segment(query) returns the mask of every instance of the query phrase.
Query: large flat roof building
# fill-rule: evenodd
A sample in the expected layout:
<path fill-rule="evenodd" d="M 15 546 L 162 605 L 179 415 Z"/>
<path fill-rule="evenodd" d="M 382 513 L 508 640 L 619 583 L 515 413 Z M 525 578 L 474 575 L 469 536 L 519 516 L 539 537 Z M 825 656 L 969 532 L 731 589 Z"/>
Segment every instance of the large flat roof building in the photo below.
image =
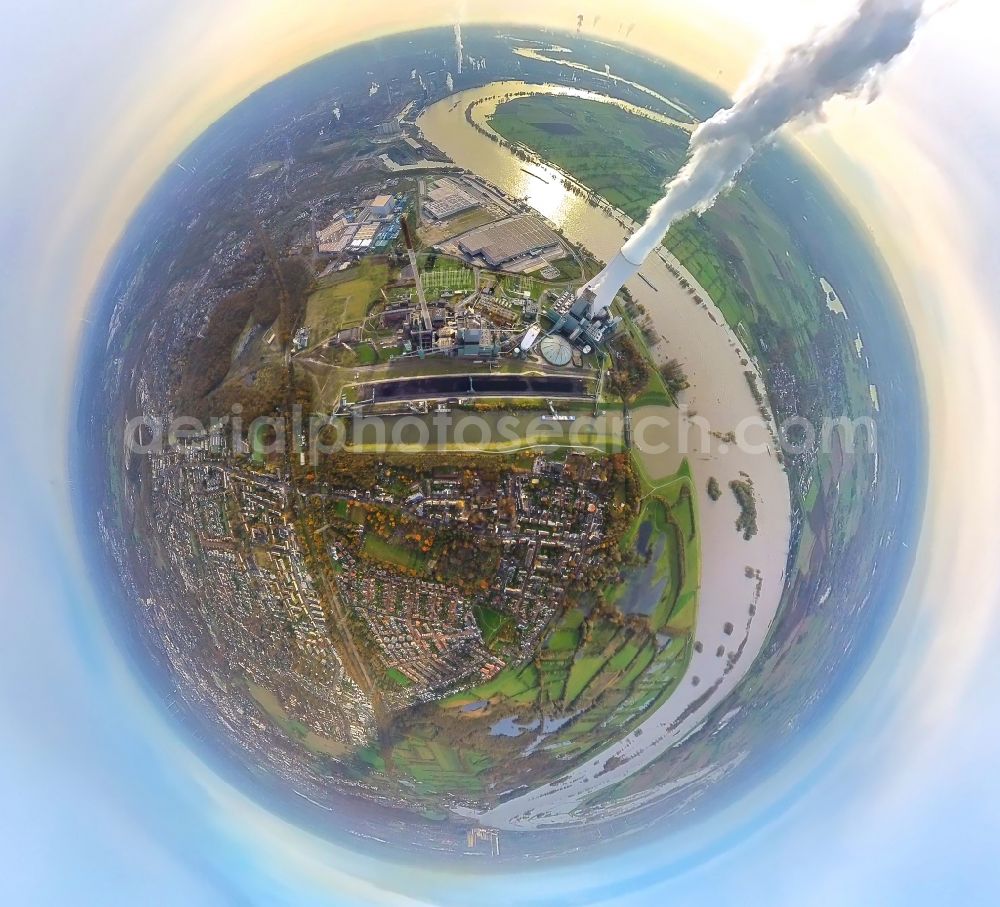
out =
<path fill-rule="evenodd" d="M 395 200 L 392 195 L 384 194 L 380 194 L 371 201 L 369 207 L 373 214 L 377 216 L 385 216 L 391 213 L 394 208 Z"/>
<path fill-rule="evenodd" d="M 366 250 L 371 247 L 378 232 L 381 226 L 379 223 L 364 224 L 358 228 L 350 245 L 351 251 Z"/>
<path fill-rule="evenodd" d="M 516 216 L 475 229 L 458 238 L 458 245 L 462 252 L 473 258 L 480 258 L 488 267 L 499 268 L 518 259 L 548 252 L 558 257 L 566 253 L 558 236 L 536 216 L 528 214 Z"/>
<path fill-rule="evenodd" d="M 434 185 L 426 192 L 423 203 L 424 214 L 429 218 L 435 220 L 444 220 L 477 206 L 478 201 L 458 183 L 450 178 L 444 178 L 436 181 Z"/>

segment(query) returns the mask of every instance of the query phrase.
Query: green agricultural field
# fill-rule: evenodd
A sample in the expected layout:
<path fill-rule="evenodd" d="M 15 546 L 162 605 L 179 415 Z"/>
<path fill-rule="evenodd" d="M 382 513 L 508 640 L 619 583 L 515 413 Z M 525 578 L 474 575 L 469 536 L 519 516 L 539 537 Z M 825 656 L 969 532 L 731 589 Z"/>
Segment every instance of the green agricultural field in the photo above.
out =
<path fill-rule="evenodd" d="M 530 692 L 537 692 L 539 681 L 538 672 L 532 664 L 519 668 L 512 668 L 501 672 L 491 680 L 484 684 L 440 700 L 443 707 L 459 707 L 480 700 L 489 700 L 496 697 L 504 699 L 513 699 Z"/>
<path fill-rule="evenodd" d="M 501 105 L 491 119 L 491 128 L 509 140 L 526 145 L 635 218 L 640 218 L 658 193 L 666 176 L 680 168 L 685 156 L 690 135 L 686 131 L 631 114 L 611 105 L 595 101 L 541 95 L 515 99 Z"/>
<path fill-rule="evenodd" d="M 378 750 L 373 746 L 368 746 L 358 750 L 355 754 L 355 758 L 360 762 L 379 772 L 385 772 L 386 766 L 384 758 Z"/>
<path fill-rule="evenodd" d="M 388 282 L 389 270 L 387 265 L 376 263 L 370 259 L 364 259 L 360 264 L 334 276 L 321 280 L 307 302 L 304 323 L 310 331 L 311 343 L 317 343 L 346 327 L 356 326 L 365 318 L 370 304 L 379 297 L 379 290 Z"/>
<path fill-rule="evenodd" d="M 632 664 L 639 652 L 639 648 L 637 644 L 633 642 L 629 642 L 621 647 L 607 663 L 608 670 L 618 672 L 623 672 Z"/>
<path fill-rule="evenodd" d="M 546 650 L 554 652 L 571 652 L 575 650 L 579 643 L 579 634 L 573 629 L 561 629 L 550 636 L 546 644 Z"/>
<path fill-rule="evenodd" d="M 480 792 L 483 786 L 480 776 L 492 763 L 486 754 L 463 748 L 459 750 L 436 740 L 411 737 L 392 748 L 391 761 L 396 772 L 413 779 L 421 793 L 431 796 L 461 792 L 472 794 Z"/>
<path fill-rule="evenodd" d="M 605 662 L 600 656 L 591 656 L 577 659 L 572 665 L 566 683 L 564 697 L 567 703 L 571 705 L 588 687 L 604 666 Z"/>

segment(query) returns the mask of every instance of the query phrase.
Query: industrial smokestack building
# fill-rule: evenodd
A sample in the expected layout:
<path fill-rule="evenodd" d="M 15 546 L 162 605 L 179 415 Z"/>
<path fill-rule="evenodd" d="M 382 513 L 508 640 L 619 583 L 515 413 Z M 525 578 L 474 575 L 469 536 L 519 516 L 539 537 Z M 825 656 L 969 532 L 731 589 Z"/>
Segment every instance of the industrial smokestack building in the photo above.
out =
<path fill-rule="evenodd" d="M 590 319 L 598 318 L 606 314 L 610 308 L 617 293 L 627 281 L 638 273 L 642 261 L 633 261 L 627 256 L 627 244 L 601 272 L 589 281 L 578 293 L 578 299 L 588 299 L 587 314 Z"/>

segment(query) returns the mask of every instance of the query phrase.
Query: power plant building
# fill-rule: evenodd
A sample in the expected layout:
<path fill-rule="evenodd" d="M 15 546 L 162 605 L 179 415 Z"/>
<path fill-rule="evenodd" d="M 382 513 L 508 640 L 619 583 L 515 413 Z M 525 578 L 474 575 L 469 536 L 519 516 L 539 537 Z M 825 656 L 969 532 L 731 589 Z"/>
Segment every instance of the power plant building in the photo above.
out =
<path fill-rule="evenodd" d="M 464 358 L 494 358 L 500 353 L 491 331 L 480 328 L 466 328 L 459 331 L 457 337 L 457 349 L 458 355 Z"/>
<path fill-rule="evenodd" d="M 579 347 L 585 352 L 612 338 L 616 334 L 621 321 L 620 317 L 608 317 L 608 311 L 596 308 L 594 292 L 585 287 L 571 304 L 568 311 L 559 312 L 554 309 L 548 316 L 555 322 L 551 334 L 561 336 L 571 345 Z"/>
<path fill-rule="evenodd" d="M 572 360 L 572 348 L 567 339 L 556 334 L 550 334 L 544 338 L 540 346 L 542 357 L 553 366 L 561 367 L 566 365 Z"/>

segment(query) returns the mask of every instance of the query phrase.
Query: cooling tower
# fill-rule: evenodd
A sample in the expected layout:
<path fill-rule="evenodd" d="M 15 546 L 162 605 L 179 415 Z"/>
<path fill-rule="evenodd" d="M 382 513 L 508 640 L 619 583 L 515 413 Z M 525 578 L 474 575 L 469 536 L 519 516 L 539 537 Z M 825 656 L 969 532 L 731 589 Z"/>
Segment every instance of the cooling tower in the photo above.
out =
<path fill-rule="evenodd" d="M 622 288 L 627 281 L 637 273 L 641 265 L 641 261 L 637 263 L 630 260 L 623 250 L 619 251 L 607 266 L 582 288 L 579 295 L 589 293 L 593 294 L 593 299 L 588 313 L 592 318 L 602 314 L 609 309 L 618 290 Z"/>

